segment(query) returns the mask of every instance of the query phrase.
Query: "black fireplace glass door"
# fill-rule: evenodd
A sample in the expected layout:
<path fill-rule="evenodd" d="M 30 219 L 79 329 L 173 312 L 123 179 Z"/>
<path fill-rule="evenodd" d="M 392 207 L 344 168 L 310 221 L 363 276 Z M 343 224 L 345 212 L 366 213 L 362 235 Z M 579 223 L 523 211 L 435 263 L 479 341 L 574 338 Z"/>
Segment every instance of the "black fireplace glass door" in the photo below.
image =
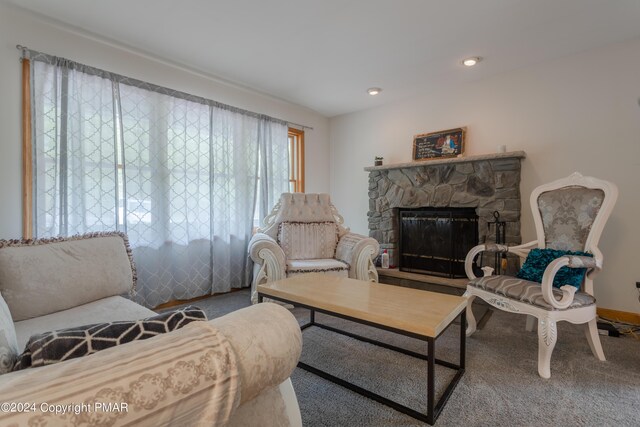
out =
<path fill-rule="evenodd" d="M 468 251 L 478 243 L 478 218 L 473 208 L 423 208 L 421 209 L 403 209 L 399 210 L 400 244 L 399 269 L 403 271 L 439 275 L 453 278 L 466 276 L 464 270 L 464 260 Z"/>

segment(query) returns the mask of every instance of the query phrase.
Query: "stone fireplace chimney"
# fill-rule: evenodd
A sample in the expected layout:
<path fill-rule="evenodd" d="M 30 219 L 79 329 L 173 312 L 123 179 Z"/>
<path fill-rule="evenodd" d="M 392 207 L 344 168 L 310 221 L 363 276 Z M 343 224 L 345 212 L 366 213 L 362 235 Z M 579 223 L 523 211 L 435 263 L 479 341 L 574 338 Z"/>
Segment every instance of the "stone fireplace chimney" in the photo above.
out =
<path fill-rule="evenodd" d="M 379 241 L 381 250 L 387 249 L 392 265 L 398 265 L 398 249 L 399 235 L 398 212 L 400 208 L 448 207 L 475 208 L 478 218 L 478 243 L 486 243 L 495 241 L 494 230 L 489 230 L 489 223 L 494 221 L 493 213 L 498 210 L 502 221 L 506 221 L 505 240 L 508 245 L 521 244 L 520 225 L 521 202 L 519 189 L 521 169 L 521 160 L 527 155 L 522 151 L 503 153 L 422 161 L 391 165 L 367 167 L 364 170 L 369 172 L 369 210 L 368 215 L 369 235 Z"/>

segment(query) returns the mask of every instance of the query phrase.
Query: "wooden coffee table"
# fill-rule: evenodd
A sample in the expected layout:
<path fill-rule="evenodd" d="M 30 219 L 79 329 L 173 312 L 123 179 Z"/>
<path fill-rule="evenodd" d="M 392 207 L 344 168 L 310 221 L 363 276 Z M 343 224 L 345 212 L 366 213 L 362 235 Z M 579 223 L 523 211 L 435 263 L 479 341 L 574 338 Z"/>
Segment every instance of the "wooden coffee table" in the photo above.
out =
<path fill-rule="evenodd" d="M 297 276 L 257 286 L 259 303 L 266 297 L 310 309 L 310 322 L 301 326 L 302 330 L 314 326 L 335 332 L 427 361 L 427 414 L 422 413 L 301 362 L 299 367 L 427 423 L 433 424 L 439 415 L 465 370 L 465 317 L 466 299 L 457 296 L 314 273 Z M 427 354 L 421 354 L 315 322 L 315 311 L 421 340 L 427 341 Z M 435 341 L 452 323 L 457 317 L 460 317 L 460 351 L 458 364 L 435 358 Z M 436 404 L 435 400 L 435 363 L 457 371 Z"/>

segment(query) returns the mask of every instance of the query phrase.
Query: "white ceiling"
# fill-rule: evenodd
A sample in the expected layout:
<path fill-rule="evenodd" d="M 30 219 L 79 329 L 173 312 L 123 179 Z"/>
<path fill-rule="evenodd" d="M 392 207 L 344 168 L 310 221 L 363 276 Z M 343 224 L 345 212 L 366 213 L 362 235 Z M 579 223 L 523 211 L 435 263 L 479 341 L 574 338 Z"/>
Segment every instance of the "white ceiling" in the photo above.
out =
<path fill-rule="evenodd" d="M 482 78 L 614 42 L 640 37 L 640 0 L 292 0 L 120 0 L 98 1 L 76 0 L 8 0 L 14 4 L 90 32 L 238 84 L 311 108 L 328 117 L 372 107 L 429 91 L 434 88 Z M 463 58 L 477 55 L 485 59 L 474 68 L 468 69 L 459 64 Z M 372 86 L 383 87 L 383 92 L 376 97 L 368 96 L 366 89 Z"/>

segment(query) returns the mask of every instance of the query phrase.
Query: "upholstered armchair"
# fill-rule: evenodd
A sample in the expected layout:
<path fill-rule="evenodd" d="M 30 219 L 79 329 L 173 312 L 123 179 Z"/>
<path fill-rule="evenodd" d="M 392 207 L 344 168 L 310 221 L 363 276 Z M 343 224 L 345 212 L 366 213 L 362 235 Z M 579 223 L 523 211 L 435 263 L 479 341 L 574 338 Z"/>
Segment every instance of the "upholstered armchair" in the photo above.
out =
<path fill-rule="evenodd" d="M 557 338 L 557 322 L 566 321 L 576 324 L 584 324 L 586 336 L 593 354 L 601 361 L 605 360 L 597 329 L 596 316 L 596 302 L 593 296 L 593 278 L 603 267 L 603 255 L 598 247 L 599 238 L 617 199 L 617 187 L 612 183 L 575 173 L 570 176 L 538 187 L 531 193 L 530 201 L 538 240 L 522 245 L 510 247 L 494 244 L 480 245 L 473 248 L 466 257 L 465 268 L 470 281 L 465 294 L 468 298 L 467 315 L 468 322 L 467 335 L 471 335 L 476 329 L 476 322 L 470 307 L 474 298 L 479 297 L 494 307 L 508 312 L 528 315 L 525 329 L 532 331 L 537 322 L 538 346 L 538 374 L 544 378 L 550 378 L 550 360 Z M 540 283 L 520 278 L 501 275 L 492 276 L 492 268 L 483 266 L 484 276 L 477 278 L 474 273 L 474 259 L 483 251 L 515 254 L 522 258 L 528 257 L 518 276 L 522 277 L 530 273 L 529 269 L 538 267 L 538 273 L 543 272 Z M 551 255 L 553 259 L 557 252 L 548 251 L 531 251 L 536 248 L 571 252 L 554 259 L 544 268 L 545 263 L 533 258 Z M 583 269 L 576 276 L 570 272 L 575 269 Z M 574 285 L 565 284 L 574 281 Z"/>
<path fill-rule="evenodd" d="M 377 282 L 378 277 L 373 260 L 379 253 L 379 244 L 375 239 L 350 232 L 343 224 L 343 219 L 331 202 L 328 194 L 283 193 L 280 199 L 271 212 L 264 220 L 264 224 L 253 237 L 249 244 L 249 254 L 254 263 L 254 269 L 252 285 L 252 302 L 257 302 L 257 285 L 278 280 L 295 275 L 316 272 L 343 276 L 361 280 Z"/>

